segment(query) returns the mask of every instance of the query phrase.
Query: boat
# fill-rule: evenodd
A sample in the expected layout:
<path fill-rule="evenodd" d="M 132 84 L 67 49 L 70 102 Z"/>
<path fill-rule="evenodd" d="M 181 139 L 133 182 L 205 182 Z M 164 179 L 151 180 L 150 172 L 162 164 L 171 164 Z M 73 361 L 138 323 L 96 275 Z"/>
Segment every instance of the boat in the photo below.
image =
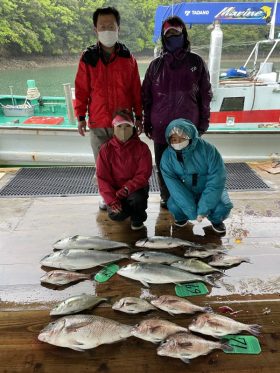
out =
<path fill-rule="evenodd" d="M 280 9 L 276 3 L 184 3 L 168 6 L 158 6 L 155 16 L 155 27 L 154 42 L 159 38 L 162 21 L 171 14 L 180 16 L 186 24 L 214 24 L 211 36 L 208 65 L 213 92 L 209 131 L 203 136 L 218 148 L 225 160 L 245 161 L 275 159 L 280 155 L 280 73 L 273 71 L 273 56 L 279 54 L 280 39 L 274 37 L 276 25 L 280 25 Z M 35 80 L 27 80 L 27 96 L 0 95 L 0 165 L 91 165 L 93 161 L 89 138 L 79 136 L 73 106 L 75 94 L 69 83 L 64 84 L 65 97 L 40 97 Z M 258 41 L 242 67 L 232 69 L 222 76 L 220 72 L 223 34 L 221 24 L 232 23 L 266 24 L 269 18 L 271 25 L 268 39 Z M 24 104 L 33 110 L 32 115 L 10 115 L 8 108 L 15 111 Z M 266 57 L 261 60 L 258 55 L 262 46 L 270 47 Z M 151 141 L 142 133 L 141 138 L 152 147 Z"/>

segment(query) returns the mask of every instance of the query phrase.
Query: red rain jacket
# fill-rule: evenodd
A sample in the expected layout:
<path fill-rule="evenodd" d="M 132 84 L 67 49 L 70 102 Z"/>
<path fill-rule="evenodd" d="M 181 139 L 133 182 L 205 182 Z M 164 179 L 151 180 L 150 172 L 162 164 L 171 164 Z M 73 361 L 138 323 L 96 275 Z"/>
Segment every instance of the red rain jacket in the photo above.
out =
<path fill-rule="evenodd" d="M 91 128 L 106 128 L 111 127 L 114 112 L 118 109 L 128 109 L 134 112 L 136 116 L 142 117 L 141 89 L 141 85 L 137 63 L 135 59 L 123 44 L 117 43 L 114 53 L 111 55 L 108 64 L 105 60 L 102 50 L 98 44 L 90 47 L 85 50 L 80 60 L 75 81 L 75 111 L 77 117 L 84 116 L 88 113 L 88 126 Z"/>
<path fill-rule="evenodd" d="M 98 155 L 96 167 L 96 172 L 99 190 L 100 194 L 108 205 L 116 199 L 116 191 L 120 189 L 122 186 L 126 186 L 130 194 L 137 190 L 138 190 L 147 186 L 152 172 L 152 157 L 148 145 L 140 140 L 137 134 L 134 134 L 131 139 L 123 143 L 115 136 L 106 143 L 102 145 Z"/>

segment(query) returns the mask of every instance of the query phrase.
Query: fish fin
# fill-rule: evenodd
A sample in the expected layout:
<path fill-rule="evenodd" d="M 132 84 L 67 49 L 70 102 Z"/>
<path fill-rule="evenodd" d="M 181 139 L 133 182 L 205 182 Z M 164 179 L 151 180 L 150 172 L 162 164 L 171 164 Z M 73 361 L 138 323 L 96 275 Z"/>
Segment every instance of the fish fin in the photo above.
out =
<path fill-rule="evenodd" d="M 243 261 L 248 263 L 252 264 L 252 262 L 250 258 L 248 257 L 244 257 Z"/>
<path fill-rule="evenodd" d="M 251 324 L 253 325 L 249 325 L 248 331 L 252 334 L 256 336 L 258 336 L 261 332 L 261 326 L 257 324 Z"/>
<path fill-rule="evenodd" d="M 193 344 L 192 342 L 181 342 L 176 343 L 182 348 L 186 349 L 187 350 L 191 348 L 192 348 Z"/>
<path fill-rule="evenodd" d="M 69 347 L 73 350 L 80 352 L 85 352 L 85 350 L 79 347 L 75 346 L 74 346 Z"/>
<path fill-rule="evenodd" d="M 149 288 L 150 287 L 148 283 L 143 280 L 140 280 L 140 281 L 145 287 Z"/>
<path fill-rule="evenodd" d="M 74 235 L 76 236 L 72 236 L 71 239 L 72 241 L 76 241 L 79 236 L 80 235 Z"/>
<path fill-rule="evenodd" d="M 209 284 L 214 287 L 220 288 L 220 286 L 215 283 L 214 282 L 215 278 L 211 275 L 208 275 L 204 276 L 204 278 L 205 282 Z"/>
<path fill-rule="evenodd" d="M 65 326 L 66 333 L 67 332 L 74 332 L 78 330 L 78 329 L 89 325 L 89 322 L 87 321 L 82 321 L 78 322 L 75 322 L 68 326 Z"/>
<path fill-rule="evenodd" d="M 180 358 L 184 363 L 189 364 L 190 362 L 190 361 L 187 357 L 181 356 Z"/>
<path fill-rule="evenodd" d="M 169 309 L 169 311 L 165 311 L 172 316 L 175 316 L 174 312 L 173 314 Z"/>

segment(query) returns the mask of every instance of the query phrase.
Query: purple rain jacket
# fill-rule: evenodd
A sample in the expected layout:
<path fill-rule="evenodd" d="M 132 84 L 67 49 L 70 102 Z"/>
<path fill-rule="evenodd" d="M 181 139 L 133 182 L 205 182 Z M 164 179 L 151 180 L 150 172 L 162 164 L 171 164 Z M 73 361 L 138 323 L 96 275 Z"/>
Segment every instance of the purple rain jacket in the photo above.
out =
<path fill-rule="evenodd" d="M 181 48 L 173 54 L 166 52 L 151 62 L 147 70 L 142 86 L 142 96 L 144 112 L 144 129 L 145 133 L 152 133 L 152 137 L 155 143 L 166 144 L 165 133 L 166 128 L 171 121 L 181 117 L 194 123 L 200 133 L 206 132 L 209 126 L 210 108 L 210 104 L 212 97 L 212 93 L 208 69 L 202 58 L 198 55 Z"/>

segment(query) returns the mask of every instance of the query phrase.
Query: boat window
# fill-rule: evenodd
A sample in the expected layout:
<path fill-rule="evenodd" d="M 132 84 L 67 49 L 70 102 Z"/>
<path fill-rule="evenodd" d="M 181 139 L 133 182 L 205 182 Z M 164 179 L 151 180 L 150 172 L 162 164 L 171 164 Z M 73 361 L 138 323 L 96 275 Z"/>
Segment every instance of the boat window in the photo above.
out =
<path fill-rule="evenodd" d="M 225 97 L 223 100 L 220 110 L 221 112 L 224 111 L 243 111 L 244 109 L 244 103 L 245 97 Z"/>

